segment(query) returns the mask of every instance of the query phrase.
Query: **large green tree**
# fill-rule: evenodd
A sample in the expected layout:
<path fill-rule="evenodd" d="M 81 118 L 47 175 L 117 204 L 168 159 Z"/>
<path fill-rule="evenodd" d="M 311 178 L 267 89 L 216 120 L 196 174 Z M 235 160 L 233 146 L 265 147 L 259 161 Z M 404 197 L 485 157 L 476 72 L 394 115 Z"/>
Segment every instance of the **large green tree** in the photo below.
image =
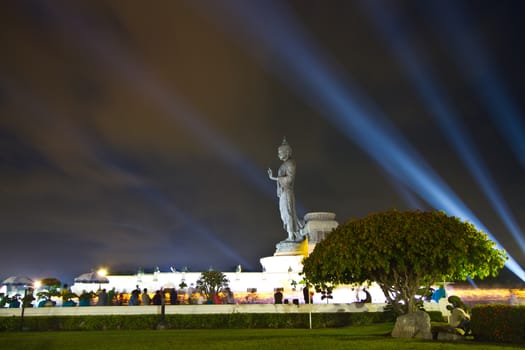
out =
<path fill-rule="evenodd" d="M 229 281 L 225 275 L 221 272 L 214 270 L 202 272 L 200 277 L 197 281 L 196 286 L 205 297 L 209 300 L 213 300 L 214 296 L 220 293 L 222 289 L 228 285 Z"/>
<path fill-rule="evenodd" d="M 318 243 L 311 255 L 304 260 L 303 272 L 308 280 L 315 284 L 346 284 L 374 282 L 378 283 L 387 299 L 399 314 L 417 311 L 416 293 L 422 288 L 428 288 L 440 280 L 457 281 L 464 280 L 468 277 L 483 279 L 488 276 L 496 276 L 506 260 L 506 252 L 496 249 L 495 243 L 473 225 L 439 211 L 428 212 L 393 210 L 370 215 L 361 219 L 354 219 L 334 229 L 322 242 Z"/>

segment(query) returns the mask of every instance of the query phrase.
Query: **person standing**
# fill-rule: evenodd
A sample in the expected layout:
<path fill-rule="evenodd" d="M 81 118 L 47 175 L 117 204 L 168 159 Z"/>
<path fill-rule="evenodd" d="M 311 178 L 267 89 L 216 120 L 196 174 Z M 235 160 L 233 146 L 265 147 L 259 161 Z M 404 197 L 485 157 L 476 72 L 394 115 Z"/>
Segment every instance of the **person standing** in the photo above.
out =
<path fill-rule="evenodd" d="M 137 290 L 133 290 L 131 294 L 131 296 L 128 302 L 128 306 L 135 306 L 139 305 L 139 291 Z"/>
<path fill-rule="evenodd" d="M 310 304 L 311 302 L 311 297 L 309 287 L 307 284 L 303 289 L 303 293 L 304 303 L 306 304 Z"/>
<path fill-rule="evenodd" d="M 141 297 L 142 305 L 149 305 L 151 300 L 150 301 L 150 297 L 148 293 L 147 288 L 144 288 Z"/>
<path fill-rule="evenodd" d="M 102 289 L 98 294 L 98 297 L 97 306 L 107 306 L 108 304 L 108 295 L 106 291 L 106 289 Z"/>
<path fill-rule="evenodd" d="M 170 300 L 170 305 L 174 305 L 179 304 L 178 298 L 178 294 L 176 289 L 174 288 L 169 292 Z"/>
<path fill-rule="evenodd" d="M 152 304 L 155 305 L 161 305 L 162 303 L 162 292 L 159 290 L 157 290 L 152 300 Z"/>
<path fill-rule="evenodd" d="M 116 292 L 114 286 L 108 293 L 108 301 L 107 305 L 110 306 L 116 305 L 115 304 L 115 300 Z"/>
<path fill-rule="evenodd" d="M 280 289 L 277 289 L 274 294 L 274 303 L 277 304 L 282 304 L 283 302 L 283 294 Z"/>

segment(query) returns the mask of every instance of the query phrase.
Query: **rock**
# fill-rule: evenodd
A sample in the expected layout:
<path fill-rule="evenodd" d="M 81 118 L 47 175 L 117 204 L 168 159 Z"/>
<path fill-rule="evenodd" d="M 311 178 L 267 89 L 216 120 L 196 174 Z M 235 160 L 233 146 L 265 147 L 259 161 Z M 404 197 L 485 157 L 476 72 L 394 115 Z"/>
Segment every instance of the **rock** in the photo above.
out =
<path fill-rule="evenodd" d="M 437 336 L 437 340 L 440 341 L 461 341 L 465 340 L 465 337 L 459 334 L 446 332 L 439 332 Z"/>
<path fill-rule="evenodd" d="M 422 311 L 417 312 L 408 314 L 400 316 L 396 319 L 396 323 L 394 328 L 392 332 L 392 337 L 399 338 L 412 338 L 432 340 L 431 326 L 430 321 L 430 316 L 426 312 Z"/>

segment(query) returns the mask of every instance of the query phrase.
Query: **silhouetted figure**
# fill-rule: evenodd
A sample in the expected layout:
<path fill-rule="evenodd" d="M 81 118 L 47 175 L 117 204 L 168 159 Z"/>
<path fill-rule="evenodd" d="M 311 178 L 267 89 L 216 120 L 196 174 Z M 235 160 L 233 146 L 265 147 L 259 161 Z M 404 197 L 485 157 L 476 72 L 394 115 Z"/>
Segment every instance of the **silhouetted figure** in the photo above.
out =
<path fill-rule="evenodd" d="M 275 304 L 282 304 L 283 302 L 283 295 L 281 291 L 279 290 L 277 290 L 274 294 L 274 300 Z"/>
<path fill-rule="evenodd" d="M 132 293 L 130 298 L 128 302 L 128 306 L 135 306 L 139 305 L 139 292 L 136 290 L 135 289 Z"/>
<path fill-rule="evenodd" d="M 170 291 L 170 304 L 173 305 L 179 304 L 177 291 L 176 290 L 174 287 L 173 290 Z"/>
<path fill-rule="evenodd" d="M 142 305 L 149 305 L 151 300 L 150 299 L 148 292 L 146 288 L 144 288 L 141 297 Z"/>
<path fill-rule="evenodd" d="M 303 289 L 303 295 L 305 304 L 310 304 L 311 302 L 311 298 L 309 288 L 310 287 L 306 286 Z"/>
<path fill-rule="evenodd" d="M 103 289 L 99 292 L 98 297 L 97 306 L 107 306 L 108 304 L 108 295 L 106 291 L 106 289 Z"/>
<path fill-rule="evenodd" d="M 160 290 L 157 290 L 153 298 L 152 299 L 152 304 L 155 305 L 161 305 L 162 303 L 162 295 Z"/>
<path fill-rule="evenodd" d="M 115 305 L 115 301 L 116 293 L 115 288 L 112 288 L 108 293 L 108 303 L 107 305 L 111 306 Z"/>

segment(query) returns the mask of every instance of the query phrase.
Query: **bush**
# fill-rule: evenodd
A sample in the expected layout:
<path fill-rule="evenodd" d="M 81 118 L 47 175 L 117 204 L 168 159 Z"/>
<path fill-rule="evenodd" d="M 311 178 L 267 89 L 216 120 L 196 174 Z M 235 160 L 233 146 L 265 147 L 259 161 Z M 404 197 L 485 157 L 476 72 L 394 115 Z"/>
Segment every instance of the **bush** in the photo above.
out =
<path fill-rule="evenodd" d="M 245 313 L 234 313 L 232 314 L 194 314 L 166 315 L 162 323 L 163 327 L 169 329 L 184 329 L 259 328 L 309 328 L 309 315 L 305 313 L 282 314 L 272 313 L 251 314 Z M 109 315 L 105 316 L 74 316 L 24 317 L 24 329 L 32 331 L 45 331 L 112 330 L 139 330 L 156 329 L 159 325 L 161 320 L 159 315 Z M 356 325 L 365 325 L 375 323 L 391 322 L 395 319 L 392 313 L 373 312 L 369 313 L 316 313 L 312 314 L 312 328 L 332 328 Z M 15 331 L 20 329 L 20 317 L 2 317 L 0 321 L 0 330 L 7 331 Z"/>
<path fill-rule="evenodd" d="M 431 322 L 437 322 L 439 323 L 446 322 L 446 320 L 443 315 L 441 311 L 425 311 L 429 314 Z"/>
<path fill-rule="evenodd" d="M 476 340 L 513 343 L 525 343 L 525 306 L 497 305 L 483 305 L 472 308 L 471 326 L 473 334 Z"/>

